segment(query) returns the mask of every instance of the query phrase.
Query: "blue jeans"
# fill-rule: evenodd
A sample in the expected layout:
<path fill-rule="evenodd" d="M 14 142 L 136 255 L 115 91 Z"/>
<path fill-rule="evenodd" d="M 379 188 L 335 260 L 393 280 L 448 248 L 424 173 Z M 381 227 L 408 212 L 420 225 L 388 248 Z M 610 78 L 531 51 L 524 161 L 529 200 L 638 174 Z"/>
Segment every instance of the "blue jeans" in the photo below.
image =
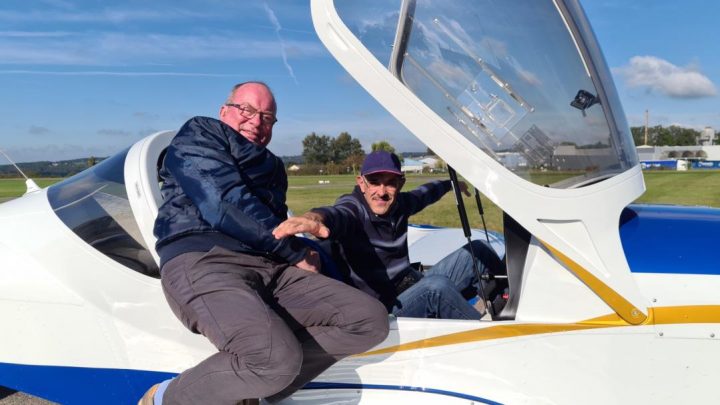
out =
<path fill-rule="evenodd" d="M 441 260 L 425 273 L 423 278 L 399 295 L 395 304 L 392 309 L 392 313 L 397 316 L 421 318 L 458 319 L 470 319 L 479 320 L 484 315 L 476 310 L 467 300 L 463 293 L 470 291 L 477 292 L 478 280 L 473 267 L 472 258 L 468 243 Z M 476 240 L 472 244 L 480 272 L 490 271 L 494 273 L 498 271 L 498 266 L 503 266 L 502 262 L 495 252 L 482 241 Z"/>

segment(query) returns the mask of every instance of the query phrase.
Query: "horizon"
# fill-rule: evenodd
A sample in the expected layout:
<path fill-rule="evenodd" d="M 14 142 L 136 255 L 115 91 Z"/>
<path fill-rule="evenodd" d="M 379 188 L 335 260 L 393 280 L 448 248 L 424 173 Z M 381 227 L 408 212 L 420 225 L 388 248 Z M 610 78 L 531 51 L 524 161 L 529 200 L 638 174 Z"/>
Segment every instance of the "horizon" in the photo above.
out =
<path fill-rule="evenodd" d="M 309 17 L 309 4 L 279 0 L 238 3 L 224 0 L 196 0 L 143 2 L 132 0 L 107 5 L 83 0 L 39 0 L 35 2 L 7 0 L 0 16 L 5 28 L 0 31 L 0 82 L 6 114 L 0 125 L 0 148 L 18 162 L 56 161 L 112 155 L 157 130 L 177 129 L 193 115 L 217 116 L 217 111 L 234 83 L 249 80 L 263 80 L 271 86 L 279 103 L 278 120 L 270 148 L 277 156 L 294 156 L 302 154 L 302 139 L 311 132 L 334 137 L 344 130 L 360 140 L 366 152 L 374 142 L 386 140 L 399 151 L 423 150 L 427 149 L 375 101 L 337 64 L 317 38 Z M 682 2 L 641 0 L 630 3 L 619 0 L 581 0 L 613 75 L 630 127 L 644 126 L 644 111 L 650 109 L 650 127 L 675 125 L 700 130 L 707 126 L 720 130 L 720 112 L 717 85 L 720 81 L 720 56 L 714 50 L 712 30 L 720 5 L 693 0 Z"/>

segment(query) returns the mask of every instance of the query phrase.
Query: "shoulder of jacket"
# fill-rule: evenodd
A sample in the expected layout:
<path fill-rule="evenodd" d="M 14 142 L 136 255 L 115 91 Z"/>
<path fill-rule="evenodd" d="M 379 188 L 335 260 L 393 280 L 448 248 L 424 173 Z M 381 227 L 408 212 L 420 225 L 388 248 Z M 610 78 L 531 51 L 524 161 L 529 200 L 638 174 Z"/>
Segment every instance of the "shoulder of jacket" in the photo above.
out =
<path fill-rule="evenodd" d="M 182 133 L 188 135 L 210 135 L 221 136 L 230 142 L 233 139 L 241 143 L 243 141 L 248 142 L 232 128 L 218 119 L 202 116 L 195 116 L 187 121 L 180 130 L 178 134 Z"/>

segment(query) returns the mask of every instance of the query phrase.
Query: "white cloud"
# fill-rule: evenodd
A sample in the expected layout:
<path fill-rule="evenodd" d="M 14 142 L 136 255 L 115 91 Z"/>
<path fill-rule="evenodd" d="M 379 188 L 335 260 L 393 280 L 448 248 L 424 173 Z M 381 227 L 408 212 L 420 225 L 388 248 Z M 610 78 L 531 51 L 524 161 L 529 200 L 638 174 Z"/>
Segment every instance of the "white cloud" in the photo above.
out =
<path fill-rule="evenodd" d="M 95 145 L 85 146 L 74 144 L 47 144 L 49 145 L 37 146 L 18 147 L 3 149 L 16 163 L 24 162 L 47 161 L 47 160 L 54 161 L 82 158 L 86 158 L 90 156 L 102 157 L 111 156 L 128 145 L 120 146 L 116 145 L 108 146 L 101 146 Z M 0 164 L 2 164 L 3 158 L 0 158 Z"/>
<path fill-rule="evenodd" d="M 280 47 L 282 57 L 284 65 L 288 71 L 289 74 L 297 85 L 297 80 L 291 65 L 289 64 L 287 54 L 287 47 L 285 42 L 283 38 L 280 33 L 282 27 L 273 10 L 264 2 L 264 8 L 274 28 L 276 35 L 281 46 Z"/>
<path fill-rule="evenodd" d="M 72 2 L 63 0 L 42 0 L 42 3 L 46 4 L 47 6 L 64 9 L 73 9 L 75 5 Z"/>
<path fill-rule="evenodd" d="M 628 65 L 613 70 L 624 78 L 629 87 L 644 88 L 653 92 L 658 92 L 674 98 L 697 98 L 715 96 L 717 92 L 716 87 L 709 78 L 691 67 L 679 67 L 663 59 L 652 56 L 636 56 L 631 58 Z"/>
<path fill-rule="evenodd" d="M 283 51 L 279 47 L 276 41 L 247 39 L 243 41 L 228 42 L 226 36 L 221 34 L 202 36 L 151 34 L 147 35 L 94 32 L 58 36 L 52 35 L 22 38 L 4 36 L 0 35 L 0 60 L 2 64 L 73 65 L 90 66 L 128 64 L 159 64 L 193 60 L 228 60 L 270 58 L 281 56 Z M 320 44 L 315 41 L 284 41 L 284 47 L 292 48 L 297 56 L 315 56 L 325 54 Z"/>
<path fill-rule="evenodd" d="M 142 111 L 137 111 L 139 112 L 135 112 L 131 115 L 136 118 L 141 120 L 150 121 L 155 121 L 159 119 L 161 115 L 154 113 Z"/>
<path fill-rule="evenodd" d="M 194 77 L 237 77 L 236 73 L 219 74 L 215 73 L 206 73 L 196 72 L 192 73 L 184 72 L 160 71 L 151 72 L 147 71 L 135 71 L 131 72 L 117 71 L 91 71 L 87 70 L 77 71 L 60 71 L 38 70 L 0 70 L 0 75 L 35 75 L 58 76 L 109 76 L 132 77 L 161 76 Z"/>
<path fill-rule="evenodd" d="M 29 127 L 28 132 L 29 134 L 34 135 L 44 135 L 48 134 L 53 131 L 45 127 L 33 125 Z"/>
<path fill-rule="evenodd" d="M 97 134 L 104 136 L 119 137 L 126 137 L 131 135 L 132 134 L 128 131 L 115 129 L 101 129 L 97 131 Z"/>
<path fill-rule="evenodd" d="M 64 37 L 72 34 L 73 33 L 62 31 L 23 31 L 0 31 L 0 37 L 11 38 L 35 38 L 58 37 Z"/>
<path fill-rule="evenodd" d="M 182 19 L 195 19 L 200 18 L 207 19 L 218 18 L 218 13 L 199 12 L 184 10 L 176 8 L 166 8 L 153 10 L 108 8 L 90 12 L 45 10 L 41 11 L 35 10 L 12 11 L 0 10 L 0 20 L 14 23 L 23 22 L 45 23 L 50 22 L 95 23 L 121 23 L 139 21 L 164 21 Z"/>

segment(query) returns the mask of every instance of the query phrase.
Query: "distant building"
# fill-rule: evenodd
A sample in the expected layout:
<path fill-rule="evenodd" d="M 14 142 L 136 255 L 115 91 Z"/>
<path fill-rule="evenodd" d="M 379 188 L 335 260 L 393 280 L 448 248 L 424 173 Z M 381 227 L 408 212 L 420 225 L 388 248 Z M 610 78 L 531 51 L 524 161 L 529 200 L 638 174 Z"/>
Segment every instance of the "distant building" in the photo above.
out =
<path fill-rule="evenodd" d="M 432 169 L 436 168 L 439 161 L 439 159 L 432 157 L 425 157 L 418 160 L 422 163 L 423 167 L 426 167 Z"/>
<path fill-rule="evenodd" d="M 291 172 L 295 172 L 300 170 L 300 166 L 296 165 L 298 164 L 294 164 L 290 166 L 289 166 L 287 170 Z"/>
<path fill-rule="evenodd" d="M 653 161 L 673 159 L 706 160 L 713 161 L 720 160 L 720 145 L 689 145 L 687 146 L 639 146 L 636 148 L 638 155 L 640 161 Z"/>
<path fill-rule="evenodd" d="M 423 169 L 423 162 L 416 160 L 405 158 L 401 168 L 402 173 L 421 173 Z"/>
<path fill-rule="evenodd" d="M 528 164 L 527 160 L 522 154 L 515 152 L 497 152 L 496 155 L 498 160 L 502 165 L 511 170 L 522 169 L 527 168 Z"/>
<path fill-rule="evenodd" d="M 574 145 L 559 145 L 553 150 L 552 161 L 552 165 L 558 170 L 589 170 L 595 167 L 607 167 L 612 165 L 615 161 L 616 157 L 613 150 L 609 148 L 578 148 Z"/>
<path fill-rule="evenodd" d="M 651 161 L 658 160 L 654 146 L 644 145 L 635 147 L 640 161 Z"/>
<path fill-rule="evenodd" d="M 703 145 L 704 146 L 708 145 L 713 145 L 716 137 L 716 135 L 715 131 L 712 127 L 708 126 L 703 129 L 699 138 L 699 145 Z"/>
<path fill-rule="evenodd" d="M 720 145 L 700 145 L 678 146 L 648 146 L 645 145 L 636 147 L 642 170 L 654 169 L 687 170 L 690 168 L 695 169 L 716 169 L 720 168 Z M 714 131 L 711 127 L 710 130 L 714 135 Z M 706 138 L 706 140 L 711 139 L 715 138 Z"/>

